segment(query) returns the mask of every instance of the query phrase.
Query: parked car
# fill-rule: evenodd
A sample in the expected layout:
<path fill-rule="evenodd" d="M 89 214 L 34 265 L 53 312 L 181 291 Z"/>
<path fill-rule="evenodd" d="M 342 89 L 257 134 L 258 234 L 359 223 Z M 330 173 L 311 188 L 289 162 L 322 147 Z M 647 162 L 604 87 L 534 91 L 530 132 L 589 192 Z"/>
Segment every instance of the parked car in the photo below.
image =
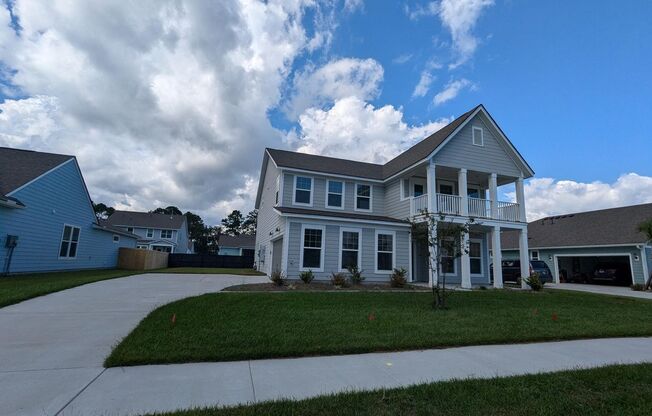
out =
<path fill-rule="evenodd" d="M 502 265 L 503 281 L 515 282 L 520 283 L 521 279 L 520 260 L 503 260 Z M 548 266 L 544 261 L 538 260 L 533 260 L 529 262 L 529 274 L 538 273 L 540 280 L 545 283 L 550 283 L 553 281 L 551 272 Z M 493 264 L 490 265 L 490 272 L 491 280 L 493 283 Z"/>
<path fill-rule="evenodd" d="M 591 282 L 602 283 L 606 283 L 621 284 L 628 283 L 630 280 L 631 273 L 628 265 L 626 264 L 615 262 L 599 262 L 594 268 L 591 278 Z"/>

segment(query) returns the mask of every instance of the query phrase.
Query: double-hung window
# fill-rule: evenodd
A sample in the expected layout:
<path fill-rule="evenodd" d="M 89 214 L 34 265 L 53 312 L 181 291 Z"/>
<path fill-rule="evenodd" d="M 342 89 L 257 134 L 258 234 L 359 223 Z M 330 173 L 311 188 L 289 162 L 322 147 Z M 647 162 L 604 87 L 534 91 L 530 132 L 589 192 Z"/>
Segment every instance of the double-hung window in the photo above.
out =
<path fill-rule="evenodd" d="M 484 145 L 483 134 L 483 129 L 480 127 L 473 127 L 472 132 L 472 139 L 473 145 L 478 146 L 482 146 Z"/>
<path fill-rule="evenodd" d="M 470 271 L 471 274 L 478 275 L 482 275 L 482 246 L 480 241 L 470 240 L 469 245 Z"/>
<path fill-rule="evenodd" d="M 294 199 L 293 203 L 300 205 L 312 205 L 312 189 L 313 181 L 311 177 L 295 176 L 295 182 Z"/>
<path fill-rule="evenodd" d="M 79 227 L 68 225 L 64 225 L 62 237 L 60 247 L 59 258 L 76 258 L 77 250 L 79 241 L 80 229 Z"/>
<path fill-rule="evenodd" d="M 531 252 L 531 260 L 539 260 L 539 251 L 534 250 L 532 251 Z"/>
<path fill-rule="evenodd" d="M 154 230 L 152 229 L 147 229 L 146 234 L 147 238 L 152 238 L 153 236 Z"/>
<path fill-rule="evenodd" d="M 323 226 L 303 225 L 302 229 L 301 248 L 302 246 L 301 257 L 301 270 L 323 271 L 323 254 L 325 238 L 325 229 Z"/>
<path fill-rule="evenodd" d="M 387 231 L 376 231 L 376 273 L 391 273 L 394 267 L 394 262 L 395 246 L 394 242 L 396 233 Z"/>
<path fill-rule="evenodd" d="M 277 206 L 279 205 L 279 201 L 280 187 L 281 175 L 278 175 L 276 179 L 275 201 L 275 206 Z"/>
<path fill-rule="evenodd" d="M 342 228 L 340 236 L 341 247 L 340 260 L 340 269 L 345 270 L 349 267 L 355 266 L 360 267 L 360 245 L 361 229 L 352 229 Z"/>
<path fill-rule="evenodd" d="M 172 237 L 172 230 L 161 230 L 161 238 L 166 239 L 171 239 Z"/>
<path fill-rule="evenodd" d="M 344 198 L 344 183 L 340 181 L 327 180 L 327 187 L 326 206 L 330 208 L 343 208 Z"/>
<path fill-rule="evenodd" d="M 371 211 L 371 186 L 362 184 L 356 184 L 356 202 L 355 209 L 358 210 Z"/>
<path fill-rule="evenodd" d="M 442 242 L 441 264 L 440 267 L 442 273 L 456 275 L 456 260 L 454 256 L 456 240 L 452 239 L 447 239 Z"/>
<path fill-rule="evenodd" d="M 410 179 L 402 179 L 401 182 L 401 200 L 409 199 L 410 195 Z"/>

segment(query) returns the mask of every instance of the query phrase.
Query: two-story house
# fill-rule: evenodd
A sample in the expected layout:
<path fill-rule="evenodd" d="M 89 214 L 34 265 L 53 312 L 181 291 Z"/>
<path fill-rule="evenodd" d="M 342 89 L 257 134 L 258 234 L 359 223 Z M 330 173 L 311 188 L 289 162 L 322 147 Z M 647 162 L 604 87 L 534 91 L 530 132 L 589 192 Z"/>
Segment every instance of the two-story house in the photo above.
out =
<path fill-rule="evenodd" d="M 302 270 L 312 270 L 317 279 L 328 279 L 332 272 L 345 271 L 347 265 L 357 264 L 368 281 L 388 280 L 393 268 L 406 268 L 411 282 L 426 282 L 433 284 L 438 275 L 429 273 L 429 257 L 431 249 L 424 239 L 411 234 L 410 220 L 424 221 L 423 211 L 445 214 L 447 221 L 464 223 L 474 219 L 470 234 L 465 237 L 469 251 L 459 258 L 444 262 L 447 281 L 468 288 L 475 284 L 490 284 L 489 240 L 493 242 L 495 286 L 502 287 L 500 236 L 501 230 L 516 230 L 519 235 L 519 252 L 524 268 L 521 272 L 526 277 L 529 273 L 527 267 L 528 245 L 523 180 L 534 175 L 533 171 L 483 106 L 479 105 L 385 164 L 374 164 L 273 149 L 265 149 L 255 207 L 259 210 L 256 238 L 256 263 L 259 270 L 268 273 L 278 270 L 295 279 Z M 515 183 L 516 202 L 498 201 L 498 187 Z"/>
<path fill-rule="evenodd" d="M 193 253 L 193 244 L 189 237 L 187 219 L 185 215 L 173 215 L 147 212 L 119 211 L 116 210 L 106 221 L 107 224 L 113 227 L 119 228 L 139 236 L 137 243 L 137 248 L 153 250 L 171 253 Z"/>

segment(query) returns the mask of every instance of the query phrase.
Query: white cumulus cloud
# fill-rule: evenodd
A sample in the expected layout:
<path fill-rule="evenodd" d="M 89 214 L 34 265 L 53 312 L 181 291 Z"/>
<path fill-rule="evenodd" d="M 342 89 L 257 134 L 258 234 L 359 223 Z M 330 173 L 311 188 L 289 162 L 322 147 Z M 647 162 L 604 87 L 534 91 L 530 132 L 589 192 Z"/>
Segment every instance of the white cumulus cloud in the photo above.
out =
<path fill-rule="evenodd" d="M 315 108 L 308 109 L 299 118 L 300 129 L 289 134 L 288 141 L 301 152 L 337 157 L 376 163 L 383 163 L 397 155 L 418 141 L 449 123 L 450 119 L 440 119 L 423 125 L 411 126 L 404 121 L 402 110 L 389 105 L 377 108 L 356 97 L 347 97 L 336 101 L 332 107 L 326 110 Z"/>
<path fill-rule="evenodd" d="M 446 84 L 446 86 L 439 92 L 435 95 L 433 101 L 435 105 L 439 105 L 444 103 L 457 97 L 459 93 L 463 90 L 467 88 L 471 89 L 475 88 L 474 84 L 470 81 L 463 78 L 458 80 L 453 80 Z"/>

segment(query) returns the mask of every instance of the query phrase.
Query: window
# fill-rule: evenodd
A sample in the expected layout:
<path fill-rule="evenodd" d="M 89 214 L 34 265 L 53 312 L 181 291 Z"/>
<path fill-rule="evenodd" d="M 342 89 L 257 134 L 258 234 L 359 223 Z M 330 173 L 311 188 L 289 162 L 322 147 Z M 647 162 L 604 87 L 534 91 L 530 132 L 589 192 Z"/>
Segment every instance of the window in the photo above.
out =
<path fill-rule="evenodd" d="M 476 275 L 482 275 L 482 246 L 480 241 L 470 241 L 469 244 L 470 271 L 471 274 Z"/>
<path fill-rule="evenodd" d="M 172 230 L 161 230 L 161 238 L 166 239 L 171 239 L 172 237 Z"/>
<path fill-rule="evenodd" d="M 483 138 L 483 129 L 479 127 L 473 127 L 472 131 L 473 139 L 472 137 L 473 143 L 473 145 L 479 146 L 483 146 L 484 145 Z"/>
<path fill-rule="evenodd" d="M 442 250 L 441 259 L 441 272 L 443 273 L 455 275 L 456 273 L 456 263 L 455 258 L 452 254 L 452 250 L 454 249 L 453 244 L 455 244 L 454 240 L 448 239 L 449 240 L 442 241 L 442 245 L 441 250 Z"/>
<path fill-rule="evenodd" d="M 343 208 L 344 187 L 344 183 L 340 181 L 335 181 L 327 180 L 327 187 L 326 206 L 332 208 Z"/>
<path fill-rule="evenodd" d="M 294 204 L 305 205 L 312 205 L 312 178 L 306 177 L 296 176 L 295 179 Z"/>
<path fill-rule="evenodd" d="M 64 225 L 63 233 L 61 241 L 60 247 L 59 258 L 76 258 L 80 232 L 80 229 L 81 228 L 69 225 Z"/>
<path fill-rule="evenodd" d="M 304 270 L 323 271 L 323 257 L 322 253 L 324 244 L 325 230 L 323 226 L 308 226 L 304 225 L 302 228 L 302 241 L 301 264 L 301 269 Z"/>
<path fill-rule="evenodd" d="M 371 185 L 356 184 L 356 205 L 355 210 L 364 210 L 368 211 L 371 210 Z"/>
<path fill-rule="evenodd" d="M 416 197 L 420 196 L 424 194 L 424 188 L 422 184 L 414 184 L 414 197 Z"/>
<path fill-rule="evenodd" d="M 394 267 L 394 232 L 388 232 L 376 231 L 376 273 L 391 273 Z"/>
<path fill-rule="evenodd" d="M 119 243 L 120 239 L 120 236 L 118 235 L 113 235 L 113 242 L 115 243 Z"/>
<path fill-rule="evenodd" d="M 278 206 L 279 202 L 280 184 L 281 176 L 279 175 L 276 180 L 275 202 L 275 206 Z"/>
<path fill-rule="evenodd" d="M 137 248 L 140 249 L 147 249 L 150 248 L 146 245 L 137 245 Z"/>
<path fill-rule="evenodd" d="M 132 233 L 133 233 L 134 230 L 133 227 L 127 227 L 127 232 Z"/>
<path fill-rule="evenodd" d="M 401 199 L 404 200 L 409 198 L 410 196 L 410 180 L 408 179 L 403 179 L 401 182 Z"/>
<path fill-rule="evenodd" d="M 473 198 L 481 198 L 481 193 L 479 188 L 468 188 L 467 193 L 468 197 Z"/>
<path fill-rule="evenodd" d="M 531 251 L 531 260 L 539 260 L 539 252 L 535 250 Z"/>
<path fill-rule="evenodd" d="M 341 253 L 340 256 L 340 269 L 345 270 L 350 266 L 356 266 L 360 267 L 360 241 L 361 229 L 350 229 L 342 228 L 340 234 L 340 243 L 341 241 L 340 249 Z"/>
<path fill-rule="evenodd" d="M 146 234 L 146 235 L 148 238 L 152 238 L 153 236 L 153 229 L 147 229 Z"/>
<path fill-rule="evenodd" d="M 454 195 L 454 185 L 449 183 L 440 183 L 439 186 L 439 193 L 447 195 Z"/>

